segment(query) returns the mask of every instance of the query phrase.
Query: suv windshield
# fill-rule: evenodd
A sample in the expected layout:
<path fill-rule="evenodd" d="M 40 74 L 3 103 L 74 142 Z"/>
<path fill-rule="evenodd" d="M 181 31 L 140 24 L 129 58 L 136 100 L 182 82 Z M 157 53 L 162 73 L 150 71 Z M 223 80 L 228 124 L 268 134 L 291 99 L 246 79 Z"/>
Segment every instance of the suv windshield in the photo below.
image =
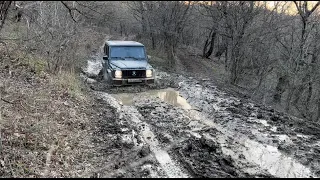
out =
<path fill-rule="evenodd" d="M 145 51 L 144 47 L 132 46 L 113 46 L 115 47 L 111 47 L 110 56 L 112 58 L 119 59 L 132 58 L 136 60 L 146 59 L 145 58 Z"/>

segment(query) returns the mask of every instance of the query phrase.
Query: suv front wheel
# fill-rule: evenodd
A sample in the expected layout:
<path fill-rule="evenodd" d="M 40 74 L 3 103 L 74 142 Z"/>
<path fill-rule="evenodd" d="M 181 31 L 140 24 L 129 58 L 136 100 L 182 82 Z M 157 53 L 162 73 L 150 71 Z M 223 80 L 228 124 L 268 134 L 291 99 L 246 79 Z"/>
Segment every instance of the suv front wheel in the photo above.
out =
<path fill-rule="evenodd" d="M 103 80 L 107 83 L 111 85 L 112 85 L 112 83 L 110 75 L 109 76 L 108 72 L 106 68 L 104 68 L 103 73 Z"/>

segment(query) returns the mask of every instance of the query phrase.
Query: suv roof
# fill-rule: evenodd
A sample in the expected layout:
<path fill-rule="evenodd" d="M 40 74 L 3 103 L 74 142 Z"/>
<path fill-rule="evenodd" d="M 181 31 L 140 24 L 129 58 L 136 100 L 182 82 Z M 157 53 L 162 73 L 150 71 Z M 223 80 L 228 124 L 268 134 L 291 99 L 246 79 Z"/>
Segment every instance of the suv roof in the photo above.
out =
<path fill-rule="evenodd" d="M 106 41 L 106 45 L 107 44 L 110 46 L 144 46 L 144 45 L 138 42 L 134 41 Z"/>

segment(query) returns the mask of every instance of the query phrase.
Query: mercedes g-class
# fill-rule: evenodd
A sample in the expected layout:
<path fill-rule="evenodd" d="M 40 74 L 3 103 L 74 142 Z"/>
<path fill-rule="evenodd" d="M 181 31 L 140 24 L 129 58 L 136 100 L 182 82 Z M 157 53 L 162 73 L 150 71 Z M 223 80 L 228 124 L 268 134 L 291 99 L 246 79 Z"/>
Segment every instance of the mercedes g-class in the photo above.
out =
<path fill-rule="evenodd" d="M 106 41 L 104 46 L 103 65 L 103 76 L 105 80 L 109 83 L 114 86 L 128 85 L 133 84 L 150 84 L 154 83 L 155 77 L 155 72 L 151 65 L 148 62 L 148 58 L 151 56 L 147 56 L 146 51 L 144 45 L 138 42 L 132 41 Z"/>

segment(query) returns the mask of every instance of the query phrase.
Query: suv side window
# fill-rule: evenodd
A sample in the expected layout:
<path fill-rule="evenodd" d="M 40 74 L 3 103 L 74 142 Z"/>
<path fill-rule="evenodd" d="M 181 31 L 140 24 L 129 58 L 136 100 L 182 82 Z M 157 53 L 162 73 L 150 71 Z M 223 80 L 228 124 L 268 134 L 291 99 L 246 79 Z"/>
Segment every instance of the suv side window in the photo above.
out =
<path fill-rule="evenodd" d="M 104 51 L 105 55 L 108 55 L 109 57 L 109 46 L 107 45 L 105 45 Z"/>

